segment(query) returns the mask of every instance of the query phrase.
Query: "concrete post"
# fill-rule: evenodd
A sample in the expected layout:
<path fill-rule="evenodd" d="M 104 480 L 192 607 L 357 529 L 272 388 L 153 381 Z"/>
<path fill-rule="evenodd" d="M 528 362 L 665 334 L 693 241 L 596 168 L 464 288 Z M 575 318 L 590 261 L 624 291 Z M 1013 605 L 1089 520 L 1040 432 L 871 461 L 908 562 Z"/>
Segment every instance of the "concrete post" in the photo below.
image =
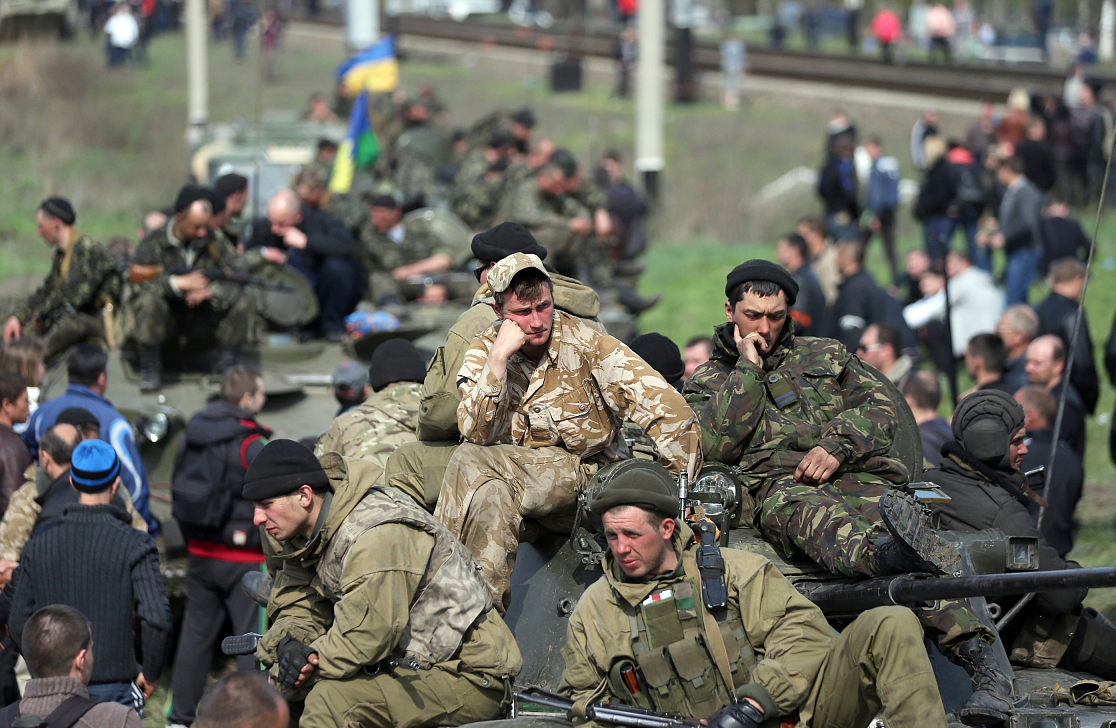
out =
<path fill-rule="evenodd" d="M 350 51 L 358 51 L 368 48 L 378 40 L 380 35 L 379 24 L 379 13 L 378 0 L 346 0 L 346 41 Z"/>
<path fill-rule="evenodd" d="M 644 192 L 653 203 L 659 195 L 659 175 L 665 164 L 663 146 L 663 108 L 664 104 L 663 75 L 665 56 L 665 29 L 664 0 L 640 0 L 638 15 L 638 63 L 636 81 L 636 152 L 635 167 L 641 179 Z"/>
<path fill-rule="evenodd" d="M 206 0 L 186 0 L 185 17 L 187 49 L 188 101 L 188 123 L 187 140 L 192 144 L 199 140 L 208 122 L 208 87 Z"/>

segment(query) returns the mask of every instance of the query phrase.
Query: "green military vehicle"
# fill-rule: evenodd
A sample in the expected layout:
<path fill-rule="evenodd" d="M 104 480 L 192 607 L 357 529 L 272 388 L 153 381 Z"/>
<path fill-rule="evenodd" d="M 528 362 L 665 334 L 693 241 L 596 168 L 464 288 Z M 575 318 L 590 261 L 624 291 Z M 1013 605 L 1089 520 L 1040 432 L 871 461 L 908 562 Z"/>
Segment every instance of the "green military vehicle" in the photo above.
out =
<path fill-rule="evenodd" d="M 9 40 L 31 33 L 55 33 L 61 38 L 65 39 L 71 37 L 78 23 L 78 7 L 75 0 L 0 0 L 0 39 Z"/>

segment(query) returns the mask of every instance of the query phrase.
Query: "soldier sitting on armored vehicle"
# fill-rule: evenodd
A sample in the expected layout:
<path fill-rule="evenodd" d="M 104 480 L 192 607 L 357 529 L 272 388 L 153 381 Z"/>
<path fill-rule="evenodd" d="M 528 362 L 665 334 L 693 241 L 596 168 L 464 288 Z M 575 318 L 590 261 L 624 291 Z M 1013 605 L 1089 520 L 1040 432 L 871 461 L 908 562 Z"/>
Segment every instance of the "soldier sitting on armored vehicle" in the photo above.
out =
<path fill-rule="evenodd" d="M 216 372 L 235 364 L 242 344 L 246 342 L 253 314 L 252 298 L 238 285 L 208 280 L 202 271 L 206 269 L 233 270 L 240 265 L 239 256 L 229 242 L 210 237 L 208 226 L 213 211 L 205 190 L 188 184 L 178 192 L 174 206 L 174 215 L 165 226 L 153 230 L 139 243 L 134 256 L 134 265 L 145 267 L 153 273 L 150 277 L 135 283 L 132 297 L 128 303 L 129 318 L 135 323 L 131 335 L 139 346 L 140 390 L 144 392 L 156 391 L 162 388 L 162 347 L 184 336 L 195 350 L 198 343 L 217 345 Z"/>
<path fill-rule="evenodd" d="M 352 237 L 342 222 L 332 215 L 301 203 L 298 196 L 292 190 L 280 190 L 269 200 L 266 218 L 257 218 L 245 238 L 245 250 L 258 252 L 265 260 L 294 268 L 313 286 L 319 302 L 320 315 L 313 327 L 317 334 L 332 341 L 342 341 L 346 336 L 344 318 L 354 310 L 360 298 L 361 272 L 353 257 L 355 245 Z"/>
<path fill-rule="evenodd" d="M 951 421 L 955 440 L 943 445 L 941 468 L 924 472 L 923 479 L 938 484 L 951 498 L 950 502 L 932 504 L 936 522 L 946 529 L 961 531 L 1002 530 L 1006 535 L 1038 538 L 1039 568 L 1044 571 L 1078 567 L 1076 563 L 1064 561 L 1046 542 L 1027 507 L 1040 499 L 1029 487 L 1019 465 L 1027 451 L 1023 407 L 1008 395 L 998 390 L 983 390 L 967 396 L 959 404 Z M 1100 612 L 1080 605 L 1088 592 L 1086 588 L 1039 592 L 1007 628 L 1000 630 L 1012 661 L 1035 667 L 1060 666 L 1070 670 L 1089 672 L 1106 680 L 1116 680 L 1116 628 Z"/>
<path fill-rule="evenodd" d="M 472 230 L 483 230 L 491 227 L 507 187 L 509 162 L 507 158 L 501 158 L 481 170 L 477 174 L 458 185 L 452 200 L 452 209 Z"/>
<path fill-rule="evenodd" d="M 220 228 L 233 246 L 239 245 L 242 232 L 241 224 L 232 221 L 242 215 L 247 203 L 248 195 L 248 181 L 246 177 L 235 173 L 228 173 L 217 178 L 213 185 L 213 189 L 225 197 L 225 215 Z"/>
<path fill-rule="evenodd" d="M 319 458 L 328 452 L 336 452 L 346 457 L 368 460 L 384 468 L 391 453 L 402 444 L 414 441 L 418 420 L 422 382 L 426 372 L 426 361 L 411 342 L 400 338 L 386 340 L 377 346 L 370 360 L 367 381 L 374 393 L 362 403 L 338 416 L 318 440 L 314 452 Z M 386 485 L 386 478 L 381 474 L 377 484 Z M 416 500 L 422 504 L 423 498 L 420 493 Z"/>
<path fill-rule="evenodd" d="M 631 457 L 619 423 L 631 419 L 646 430 L 673 473 L 700 465 L 699 436 L 693 413 L 679 394 L 624 344 L 571 314 L 554 310 L 553 281 L 536 255 L 515 253 L 499 261 L 487 274 L 498 321 L 475 338 L 456 379 L 463 398 L 457 410 L 460 433 L 465 441 L 450 457 L 435 513 L 469 548 L 491 587 L 499 609 L 506 610 L 510 603 L 510 578 L 520 538 L 541 528 L 566 533 L 572 526 L 578 493 L 600 466 Z"/>
<path fill-rule="evenodd" d="M 412 277 L 442 273 L 465 263 L 465 251 L 452 249 L 430 231 L 419 225 L 403 223 L 403 208 L 392 195 L 382 194 L 372 198 L 370 205 L 370 218 L 361 231 L 357 254 L 361 263 L 369 274 L 370 299 L 375 303 L 404 301 L 407 288 L 399 284 Z M 422 288 L 421 300 L 436 303 L 444 302 L 449 294 L 447 287 L 437 282 Z"/>
<path fill-rule="evenodd" d="M 426 372 L 418 421 L 418 442 L 403 445 L 392 454 L 387 465 L 389 484 L 405 492 L 425 494 L 423 500 L 432 511 L 441 487 L 447 462 L 460 441 L 457 412 L 462 397 L 456 379 L 474 338 L 499 318 L 493 306 L 495 300 L 487 282 L 488 273 L 498 261 L 515 252 L 534 254 L 544 261 L 548 253 L 521 224 L 503 223 L 472 238 L 471 251 L 478 264 L 474 272 L 481 285 L 473 297 L 471 307 L 460 316 L 448 333 L 446 344 L 438 349 Z M 552 273 L 554 307 L 585 320 L 595 320 L 600 310 L 600 303 L 596 292 L 576 280 Z"/>
<path fill-rule="evenodd" d="M 326 453 L 319 462 L 308 449 L 290 440 L 274 440 L 253 461 L 245 477 L 244 496 L 255 501 L 255 521 L 283 546 L 269 561 L 278 570 L 268 604 L 271 625 L 259 644 L 257 653 L 287 697 L 306 697 L 299 725 L 303 728 L 333 728 L 344 725 L 418 728 L 456 725 L 499 717 L 509 681 L 518 674 L 523 661 L 511 632 L 493 609 L 491 594 L 466 550 L 448 530 L 409 497 L 393 489 L 374 486 L 382 470 L 373 463 Z"/>
<path fill-rule="evenodd" d="M 866 610 L 836 637 L 819 608 L 807 600 L 763 556 L 733 549 L 722 549 L 725 607 L 709 609 L 704 602 L 706 571 L 699 572 L 695 534 L 679 517 L 678 485 L 663 466 L 645 461 L 621 464 L 590 487 L 589 516 L 608 543 L 602 577 L 585 591 L 570 618 L 567 641 L 561 652 L 566 663 L 559 690 L 575 700 L 624 703 L 656 711 L 707 720 L 709 728 L 757 728 L 761 725 L 864 727 L 879 713 L 889 728 L 922 728 L 947 725 L 943 705 L 918 622 L 909 609 L 891 606 Z"/>
<path fill-rule="evenodd" d="M 916 571 L 934 573 L 952 572 L 959 559 L 956 549 L 938 536 L 917 504 L 898 490 L 910 480 L 905 465 L 888 454 L 898 422 L 898 411 L 890 393 L 838 341 L 796 336 L 786 313 L 797 297 L 798 285 L 784 268 L 764 260 L 751 260 L 735 268 L 726 279 L 726 323 L 715 328 L 715 350 L 711 360 L 694 372 L 683 390 L 697 411 L 705 458 L 739 467 L 740 478 L 758 505 L 754 523 L 760 532 L 786 554 L 803 553 L 833 573 L 856 577 Z M 920 620 L 940 649 L 974 676 L 974 695 L 961 709 L 962 720 L 969 724 L 1004 721 L 1011 706 L 1010 683 L 995 664 L 990 649 L 996 635 L 979 621 L 965 601 L 943 602 L 938 609 L 919 611 Z"/>
<path fill-rule="evenodd" d="M 75 228 L 76 214 L 69 201 L 60 197 L 51 197 L 42 202 L 37 212 L 38 234 L 49 245 L 55 248 L 51 269 L 41 285 L 29 298 L 19 304 L 4 324 L 3 339 L 5 343 L 26 334 L 44 337 L 47 347 L 44 357 L 48 362 L 74 345 L 87 341 L 102 339 L 106 336 L 104 310 L 120 297 L 121 285 L 120 274 L 107 249 Z"/>

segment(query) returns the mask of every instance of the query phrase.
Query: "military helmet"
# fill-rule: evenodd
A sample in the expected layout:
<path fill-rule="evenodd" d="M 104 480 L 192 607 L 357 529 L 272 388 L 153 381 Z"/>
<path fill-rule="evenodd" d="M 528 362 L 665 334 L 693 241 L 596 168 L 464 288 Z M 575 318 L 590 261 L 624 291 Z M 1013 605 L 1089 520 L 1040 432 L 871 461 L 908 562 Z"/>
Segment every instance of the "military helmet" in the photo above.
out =
<path fill-rule="evenodd" d="M 965 450 L 978 459 L 996 468 L 1010 470 L 1010 443 L 1012 438 L 1024 425 L 1024 412 L 1022 406 L 1006 393 L 996 390 L 981 390 L 962 399 L 955 411 L 952 421 L 952 429 L 955 438 Z"/>
<path fill-rule="evenodd" d="M 665 467 L 656 462 L 640 459 L 627 459 L 602 468 L 593 476 L 586 491 L 587 495 L 585 509 L 589 521 L 596 531 L 603 533 L 602 514 L 611 508 L 622 505 L 636 505 L 672 517 L 679 516 L 678 486 L 675 479 Z"/>

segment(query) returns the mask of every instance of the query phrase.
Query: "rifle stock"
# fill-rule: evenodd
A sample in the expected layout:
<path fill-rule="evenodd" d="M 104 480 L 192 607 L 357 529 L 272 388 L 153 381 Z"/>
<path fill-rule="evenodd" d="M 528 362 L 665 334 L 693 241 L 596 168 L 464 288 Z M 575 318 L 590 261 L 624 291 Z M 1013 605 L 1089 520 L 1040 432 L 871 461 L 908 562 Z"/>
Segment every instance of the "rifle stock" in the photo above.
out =
<path fill-rule="evenodd" d="M 630 728 L 695 728 L 701 724 L 699 720 L 671 714 L 665 714 L 637 707 L 617 704 L 590 704 L 585 711 L 585 717 L 593 721 Z M 536 687 L 530 687 L 523 691 L 514 693 L 516 699 L 566 711 L 568 717 L 574 706 L 574 702 L 568 698 Z"/>

